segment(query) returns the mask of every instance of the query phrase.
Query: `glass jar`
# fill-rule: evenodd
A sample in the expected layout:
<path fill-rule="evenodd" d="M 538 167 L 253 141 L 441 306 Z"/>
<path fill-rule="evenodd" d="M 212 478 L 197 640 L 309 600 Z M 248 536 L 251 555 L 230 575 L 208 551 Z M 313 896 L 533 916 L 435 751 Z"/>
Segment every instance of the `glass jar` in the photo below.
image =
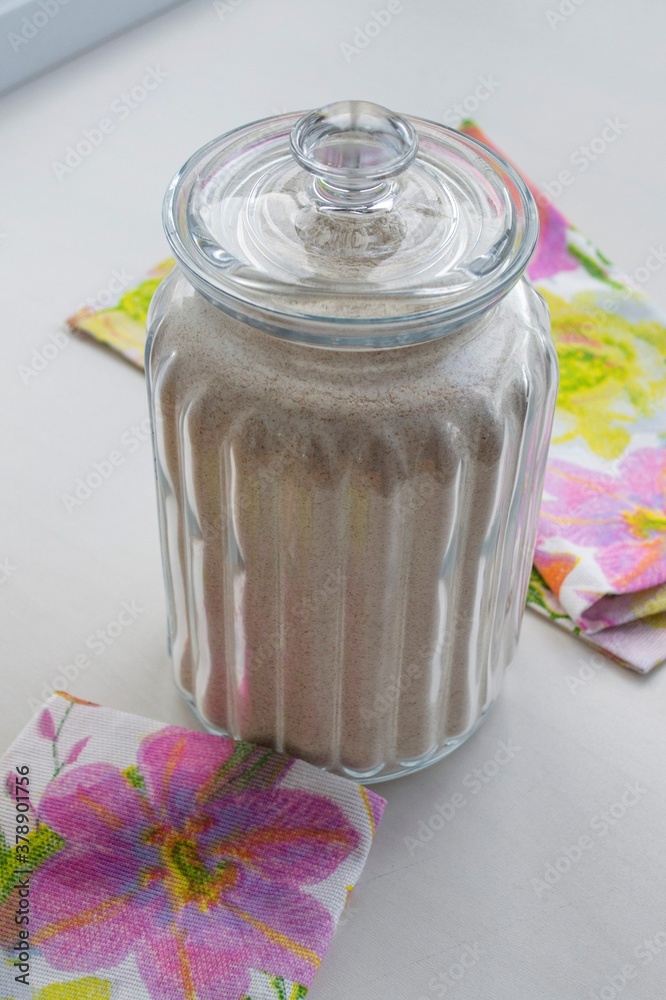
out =
<path fill-rule="evenodd" d="M 524 606 L 556 393 L 557 367 L 545 304 L 523 274 L 537 239 L 537 212 L 526 186 L 510 166 L 485 146 L 449 128 L 361 102 L 343 102 L 309 114 L 268 118 L 220 137 L 195 154 L 175 177 L 165 199 L 164 224 L 179 266 L 159 288 L 151 308 L 146 358 L 171 649 L 178 684 L 209 730 L 276 748 L 364 782 L 396 776 L 436 761 L 472 733 L 499 692 L 502 674 L 515 649 Z"/>

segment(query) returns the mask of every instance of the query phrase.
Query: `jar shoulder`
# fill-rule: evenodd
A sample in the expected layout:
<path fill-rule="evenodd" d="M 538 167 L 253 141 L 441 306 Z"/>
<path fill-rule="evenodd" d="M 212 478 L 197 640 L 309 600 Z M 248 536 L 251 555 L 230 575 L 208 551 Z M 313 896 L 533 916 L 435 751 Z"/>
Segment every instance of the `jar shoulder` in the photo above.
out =
<path fill-rule="evenodd" d="M 281 340 L 233 318 L 202 298 L 177 271 L 162 282 L 151 307 L 145 363 L 150 383 L 166 379 L 178 395 L 240 396 L 257 400 L 266 395 L 306 406 L 314 405 L 319 413 L 357 406 L 360 400 L 368 407 L 392 412 L 459 406 L 464 398 L 465 408 L 484 398 L 496 400 L 505 391 L 528 395 L 536 387 L 546 387 L 557 380 L 557 361 L 550 333 L 550 321 L 545 301 L 525 278 L 490 312 L 470 326 L 425 343 L 400 348 L 368 351 L 327 350 Z"/>

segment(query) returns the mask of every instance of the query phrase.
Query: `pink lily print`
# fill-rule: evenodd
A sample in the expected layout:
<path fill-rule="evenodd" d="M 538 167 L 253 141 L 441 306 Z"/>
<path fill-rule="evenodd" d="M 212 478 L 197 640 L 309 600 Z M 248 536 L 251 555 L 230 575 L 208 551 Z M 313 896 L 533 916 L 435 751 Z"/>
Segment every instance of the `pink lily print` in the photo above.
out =
<path fill-rule="evenodd" d="M 293 762 L 274 752 L 201 733 L 168 727 L 144 738 L 138 749 L 137 766 L 125 771 L 104 762 L 66 769 L 49 785 L 40 802 L 40 817 L 66 845 L 37 872 L 33 884 L 34 941 L 52 967 L 71 973 L 91 973 L 117 965 L 132 954 L 150 997 L 161 1000 L 240 1000 L 248 995 L 253 970 L 269 973 L 275 989 L 287 990 L 284 983 L 309 984 L 332 934 L 335 922 L 328 910 L 308 889 L 328 879 L 359 845 L 359 836 L 339 806 L 323 796 L 280 786 Z"/>
<path fill-rule="evenodd" d="M 543 502 L 535 562 L 554 593 L 559 593 L 562 583 L 554 557 L 541 555 L 549 538 L 561 539 L 564 551 L 568 543 L 595 549 L 597 562 L 609 583 L 608 593 L 631 593 L 656 586 L 666 580 L 666 452 L 661 448 L 643 448 L 629 453 L 618 462 L 614 473 L 594 472 L 560 460 L 551 460 L 546 480 L 546 498 Z"/>

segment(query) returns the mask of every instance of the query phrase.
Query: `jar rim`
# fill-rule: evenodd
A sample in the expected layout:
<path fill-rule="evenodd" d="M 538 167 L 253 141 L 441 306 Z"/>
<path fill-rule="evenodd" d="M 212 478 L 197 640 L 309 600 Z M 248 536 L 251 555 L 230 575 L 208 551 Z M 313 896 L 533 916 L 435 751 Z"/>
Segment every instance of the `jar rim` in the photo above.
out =
<path fill-rule="evenodd" d="M 163 200 L 163 226 L 175 256 L 188 281 L 208 300 L 236 318 L 277 336 L 324 347 L 345 347 L 348 349 L 403 346 L 442 336 L 467 324 L 496 305 L 522 276 L 538 241 L 539 217 L 531 192 L 516 170 L 499 154 L 478 140 L 435 121 L 405 116 L 407 137 L 411 131 L 419 138 L 420 150 L 399 149 L 400 173 L 395 205 L 385 201 L 377 208 L 309 205 L 308 198 L 316 198 L 311 185 L 322 178 L 306 172 L 311 168 L 294 158 L 293 137 L 299 128 L 301 147 L 304 121 L 321 111 L 268 117 L 224 133 L 195 152 L 175 175 Z M 304 217 L 308 233 L 339 233 L 347 223 L 366 233 L 383 226 L 391 237 L 396 218 L 404 229 L 425 218 L 432 247 L 428 268 L 422 267 L 414 239 L 410 246 L 398 231 L 398 250 L 388 260 L 371 261 L 373 282 L 349 272 L 331 278 L 324 273 L 307 274 L 301 261 L 314 259 L 319 267 L 327 258 L 310 244 L 303 255 L 293 235 Z M 456 234 L 452 190 L 466 211 L 465 225 L 458 225 L 458 246 L 452 237 L 445 249 L 454 265 L 448 268 L 437 242 L 442 225 Z M 289 271 L 277 250 L 294 251 L 297 262 Z M 275 204 L 284 230 L 273 248 L 268 243 L 277 230 Z M 278 180 L 272 186 L 264 181 L 272 170 Z M 233 244 L 243 225 L 245 243 Z M 436 166 L 441 165 L 446 184 L 440 184 Z M 317 163 L 311 173 L 320 175 L 326 171 Z M 256 255 L 242 257 L 248 244 Z M 390 176 L 390 161 L 383 175 Z"/>

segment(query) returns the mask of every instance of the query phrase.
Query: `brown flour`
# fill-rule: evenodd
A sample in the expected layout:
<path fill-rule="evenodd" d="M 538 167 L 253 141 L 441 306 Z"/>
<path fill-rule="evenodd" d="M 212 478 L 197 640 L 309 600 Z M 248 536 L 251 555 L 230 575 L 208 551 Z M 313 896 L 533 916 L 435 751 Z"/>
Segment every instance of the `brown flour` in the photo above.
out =
<path fill-rule="evenodd" d="M 515 647 L 529 572 L 554 386 L 552 349 L 539 331 L 534 292 L 521 283 L 482 321 L 432 342 L 400 349 L 356 352 L 322 350 L 284 341 L 237 322 L 190 290 L 172 305 L 153 346 L 151 362 L 161 518 L 171 612 L 172 654 L 181 684 L 210 728 L 269 745 L 350 774 L 390 773 L 445 750 L 467 735 L 497 694 L 501 674 Z"/>

